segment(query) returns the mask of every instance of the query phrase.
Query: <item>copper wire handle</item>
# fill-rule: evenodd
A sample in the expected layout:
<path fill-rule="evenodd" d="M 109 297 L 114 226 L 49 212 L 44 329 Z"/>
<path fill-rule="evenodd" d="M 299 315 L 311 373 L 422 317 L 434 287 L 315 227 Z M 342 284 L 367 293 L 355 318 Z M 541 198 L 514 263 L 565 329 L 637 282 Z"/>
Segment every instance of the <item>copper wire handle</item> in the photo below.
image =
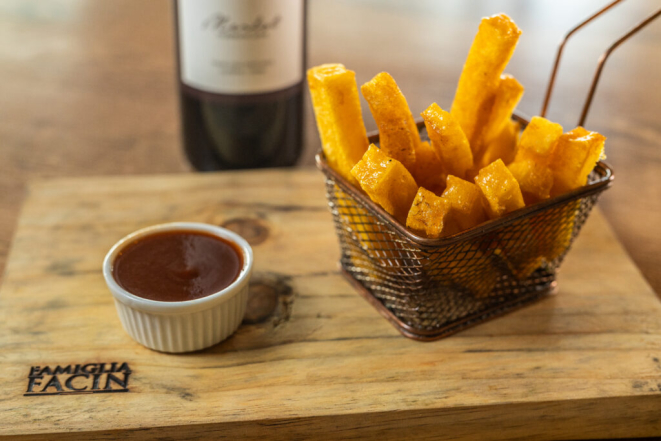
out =
<path fill-rule="evenodd" d="M 660 9 L 645 19 L 613 43 L 599 58 L 596 70 L 580 117 L 578 123 L 579 127 L 584 124 L 598 84 L 604 66 L 606 61 L 613 51 L 632 36 L 661 15 L 661 9 Z M 565 46 L 570 37 L 579 30 L 610 9 L 624 0 L 615 0 L 571 29 L 564 37 L 559 45 L 550 79 L 548 85 L 540 116 L 544 117 L 546 114 L 555 82 L 562 54 Z"/>
<path fill-rule="evenodd" d="M 600 56 L 597 68 L 594 75 L 586 101 L 583 108 L 581 116 L 578 123 L 579 126 L 583 126 L 585 122 L 601 74 L 606 61 L 613 51 L 625 41 L 655 19 L 661 14 L 661 9 L 648 17 L 633 28 L 616 41 Z"/>

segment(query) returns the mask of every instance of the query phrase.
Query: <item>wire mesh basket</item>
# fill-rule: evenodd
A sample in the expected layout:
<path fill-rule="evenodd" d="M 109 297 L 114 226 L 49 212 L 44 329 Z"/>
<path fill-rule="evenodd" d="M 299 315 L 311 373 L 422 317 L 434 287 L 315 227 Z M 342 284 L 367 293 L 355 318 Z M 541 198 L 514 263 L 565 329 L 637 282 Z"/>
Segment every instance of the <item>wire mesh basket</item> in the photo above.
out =
<path fill-rule="evenodd" d="M 341 248 L 340 265 L 345 275 L 365 298 L 406 336 L 420 340 L 432 340 L 444 337 L 534 301 L 552 292 L 555 287 L 556 271 L 601 193 L 611 184 L 613 177 L 612 169 L 600 161 L 591 174 L 587 185 L 564 195 L 529 206 L 455 235 L 438 239 L 430 239 L 414 234 L 329 167 L 321 151 L 316 157 L 318 166 L 326 177 L 326 193 Z M 428 139 L 424 126 L 420 125 L 422 140 Z M 378 133 L 370 137 L 370 141 L 378 145 Z"/>
<path fill-rule="evenodd" d="M 433 340 L 438 339 L 535 301 L 553 292 L 556 286 L 556 273 L 601 193 L 611 185 L 614 173 L 606 163 L 599 161 L 590 175 L 585 186 L 565 194 L 512 212 L 507 215 L 446 238 L 428 239 L 414 234 L 329 167 L 322 152 L 316 156 L 317 165 L 326 177 L 326 193 L 341 248 L 340 264 L 344 274 L 364 297 L 405 336 L 419 340 Z M 657 10 L 632 28 L 609 46 L 599 59 L 578 124 L 584 124 L 606 61 L 615 49 L 661 15 L 661 10 Z M 559 45 L 540 115 L 546 115 L 564 47 L 573 35 L 624 0 L 614 0 L 570 30 Z M 421 121 L 418 125 L 423 140 L 429 140 Z M 378 144 L 378 133 L 369 137 L 370 142 Z M 529 122 L 519 116 L 513 115 L 524 126 Z"/>

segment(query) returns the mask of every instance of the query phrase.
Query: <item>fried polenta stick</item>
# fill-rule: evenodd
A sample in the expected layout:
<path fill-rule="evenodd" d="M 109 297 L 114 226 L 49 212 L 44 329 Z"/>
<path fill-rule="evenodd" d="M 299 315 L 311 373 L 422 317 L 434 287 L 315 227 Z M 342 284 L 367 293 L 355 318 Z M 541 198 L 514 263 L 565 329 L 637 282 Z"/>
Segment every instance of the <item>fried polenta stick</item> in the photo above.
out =
<path fill-rule="evenodd" d="M 351 172 L 362 188 L 368 195 L 370 199 L 378 204 L 387 212 L 392 215 L 400 222 L 405 223 L 407 215 L 417 192 L 418 187 L 414 179 L 405 167 L 398 161 L 387 156 L 372 143 L 364 156 L 353 168 Z"/>
<path fill-rule="evenodd" d="M 475 180 L 475 182 L 482 192 L 486 201 L 485 208 L 490 219 L 494 219 L 502 216 L 507 213 L 525 206 L 522 194 L 518 183 L 512 174 L 500 159 L 480 170 Z"/>
<path fill-rule="evenodd" d="M 563 133 L 563 129 L 561 125 L 550 121 L 540 116 L 534 116 L 521 135 L 518 148 L 517 154 L 515 159 L 516 161 L 528 158 L 537 160 L 546 164 L 548 163 L 556 144 Z"/>
<path fill-rule="evenodd" d="M 551 188 L 553 184 L 553 176 L 551 171 L 548 166 L 532 159 L 524 159 L 524 160 L 512 162 L 508 167 L 510 171 L 518 182 L 526 204 L 532 204 L 549 198 Z"/>
<path fill-rule="evenodd" d="M 506 165 L 511 163 L 515 159 L 521 126 L 519 122 L 509 119 L 498 136 L 487 144 L 480 162 L 486 164 L 488 164 L 500 158 Z"/>
<path fill-rule="evenodd" d="M 401 162 L 408 170 L 412 169 L 415 163 L 415 153 L 421 142 L 417 127 L 406 100 L 392 76 L 386 72 L 381 72 L 368 82 L 361 86 L 362 93 L 369 105 L 372 114 L 379 130 L 379 142 L 381 150 L 388 156 Z"/>
<path fill-rule="evenodd" d="M 363 121 L 356 81 L 354 72 L 346 69 L 342 64 L 325 64 L 308 70 L 307 75 L 312 101 L 324 153 L 329 166 L 352 184 L 357 185 L 357 181 L 351 174 L 351 169 L 362 157 L 368 146 L 366 131 Z"/>
<path fill-rule="evenodd" d="M 512 75 L 504 74 L 500 78 L 494 101 L 494 105 L 489 116 L 489 119 L 484 129 L 484 139 L 487 143 L 495 138 L 503 129 L 510 119 L 524 92 L 524 88 Z"/>
<path fill-rule="evenodd" d="M 520 139 L 517 154 L 514 161 L 508 167 L 519 183 L 525 202 L 530 204 L 549 198 L 551 189 L 553 185 L 553 175 L 549 165 L 551 154 L 562 134 L 562 126 L 552 122 L 542 117 L 534 116 L 523 132 Z"/>
<path fill-rule="evenodd" d="M 418 191 L 412 204 L 406 220 L 406 226 L 417 233 L 433 239 L 454 234 L 460 231 L 451 215 L 452 206 L 451 202 L 421 187 Z"/>
<path fill-rule="evenodd" d="M 507 132 L 508 124 L 512 124 L 511 117 L 524 92 L 523 86 L 511 75 L 502 75 L 496 92 L 492 108 L 487 123 L 479 130 L 480 132 L 475 141 L 476 143 L 474 150 L 478 152 L 475 161 L 480 168 L 485 166 L 497 159 L 503 157 L 498 155 L 508 152 L 489 152 L 490 148 L 496 148 L 503 147 L 503 141 L 502 136 L 511 135 L 511 129 Z M 494 143 L 500 137 L 501 144 Z M 507 163 L 511 161 L 506 161 L 504 158 L 504 162 Z"/>
<path fill-rule="evenodd" d="M 529 219 L 524 219 L 516 220 L 514 228 L 519 232 L 514 239 L 511 234 L 504 233 L 498 234 L 498 247 L 494 253 L 501 256 L 512 273 L 518 280 L 524 280 L 542 264 L 542 260 L 539 229 Z"/>
<path fill-rule="evenodd" d="M 537 235 L 544 238 L 539 248 L 539 252 L 549 263 L 567 251 L 571 243 L 575 222 L 576 213 L 580 206 L 580 200 L 575 200 L 567 203 L 561 210 L 557 210 L 546 216 L 545 218 L 532 221 L 532 225 L 535 231 L 544 231 L 544 234 Z"/>
<path fill-rule="evenodd" d="M 510 212 L 525 206 L 522 194 L 518 183 L 503 161 L 499 159 L 480 170 L 474 181 L 483 193 L 485 203 L 485 209 L 490 219 L 498 218 Z M 538 267 L 541 262 L 538 251 L 530 244 L 535 239 L 527 219 L 519 221 L 520 225 L 518 229 L 524 231 L 519 235 L 522 242 L 514 242 L 505 235 L 499 235 L 499 246 L 495 253 L 502 255 L 509 268 L 517 278 L 523 279 Z"/>
<path fill-rule="evenodd" d="M 473 166 L 473 157 L 469 143 L 459 124 L 453 116 L 448 112 L 443 110 L 436 103 L 432 103 L 422 114 L 431 143 L 441 160 L 443 168 L 442 172 L 446 175 L 453 175 L 465 179 L 467 171 Z"/>
<path fill-rule="evenodd" d="M 423 141 L 416 151 L 416 162 L 414 167 L 410 171 L 418 185 L 427 189 L 438 195 L 442 193 L 445 188 L 445 176 L 442 172 L 442 164 L 439 156 L 429 142 Z"/>
<path fill-rule="evenodd" d="M 477 185 L 451 175 L 447 176 L 447 185 L 445 190 L 441 196 L 452 204 L 452 209 L 451 215 L 456 222 L 461 231 L 471 228 L 487 220 L 482 201 L 482 195 L 480 190 Z"/>
<path fill-rule="evenodd" d="M 457 119 L 470 143 L 472 148 L 476 148 L 477 136 L 481 133 L 478 129 L 487 125 L 500 81 L 500 77 L 511 57 L 519 38 L 521 31 L 511 19 L 504 14 L 501 14 L 482 19 L 476 36 L 471 47 L 460 78 L 451 110 L 452 115 Z"/>
<path fill-rule="evenodd" d="M 489 296 L 493 291 L 500 277 L 500 272 L 494 265 L 490 253 L 486 253 L 479 249 L 480 248 L 470 241 L 465 241 L 458 248 L 447 252 L 452 253 L 452 257 L 448 256 L 440 257 L 446 262 L 438 269 L 438 273 L 434 277 L 443 283 L 449 279 L 455 284 L 468 292 L 478 298 L 484 298 Z M 464 258 L 456 258 L 461 255 Z"/>
<path fill-rule="evenodd" d="M 590 132 L 580 126 L 561 136 L 551 156 L 550 165 L 553 172 L 554 183 L 551 192 L 552 197 L 575 189 L 586 184 L 588 176 L 603 153 L 605 140 L 604 136 L 596 132 Z"/>
<path fill-rule="evenodd" d="M 551 189 L 551 196 L 556 196 L 586 185 L 588 177 L 597 162 L 603 155 L 604 145 L 606 137 L 596 132 L 590 132 L 582 127 L 578 127 L 560 136 L 550 156 L 549 163 L 553 177 L 553 185 Z M 553 243 L 544 247 L 542 252 L 548 261 L 552 261 L 567 251 L 570 245 L 574 227 L 576 213 L 580 205 L 578 201 L 573 201 L 566 206 L 564 222 L 557 221 L 553 223 L 555 227 Z"/>

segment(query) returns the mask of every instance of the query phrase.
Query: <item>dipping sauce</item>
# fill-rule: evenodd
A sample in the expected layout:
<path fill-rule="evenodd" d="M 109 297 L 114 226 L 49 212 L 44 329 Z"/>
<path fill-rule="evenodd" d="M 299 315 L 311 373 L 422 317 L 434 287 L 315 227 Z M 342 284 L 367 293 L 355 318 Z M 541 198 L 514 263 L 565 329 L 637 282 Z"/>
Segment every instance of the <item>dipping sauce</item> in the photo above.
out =
<path fill-rule="evenodd" d="M 216 236 L 196 231 L 180 231 L 156 233 L 142 237 L 124 247 L 114 260 L 113 275 L 118 284 L 127 291 L 142 298 L 159 301 L 174 302 L 193 300 L 213 294 L 227 287 L 237 279 L 243 264 L 242 253 L 238 245 Z"/>

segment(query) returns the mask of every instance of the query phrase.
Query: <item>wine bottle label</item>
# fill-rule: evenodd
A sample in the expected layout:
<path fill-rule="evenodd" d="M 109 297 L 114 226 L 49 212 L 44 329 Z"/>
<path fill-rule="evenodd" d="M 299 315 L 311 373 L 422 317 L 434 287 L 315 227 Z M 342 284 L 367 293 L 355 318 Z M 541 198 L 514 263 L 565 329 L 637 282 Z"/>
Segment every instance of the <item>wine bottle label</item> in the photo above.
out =
<path fill-rule="evenodd" d="M 185 85 L 206 92 L 224 94 L 245 94 L 266 93 L 284 89 L 303 81 L 304 0 L 178 0 L 178 24 L 181 80 Z"/>

